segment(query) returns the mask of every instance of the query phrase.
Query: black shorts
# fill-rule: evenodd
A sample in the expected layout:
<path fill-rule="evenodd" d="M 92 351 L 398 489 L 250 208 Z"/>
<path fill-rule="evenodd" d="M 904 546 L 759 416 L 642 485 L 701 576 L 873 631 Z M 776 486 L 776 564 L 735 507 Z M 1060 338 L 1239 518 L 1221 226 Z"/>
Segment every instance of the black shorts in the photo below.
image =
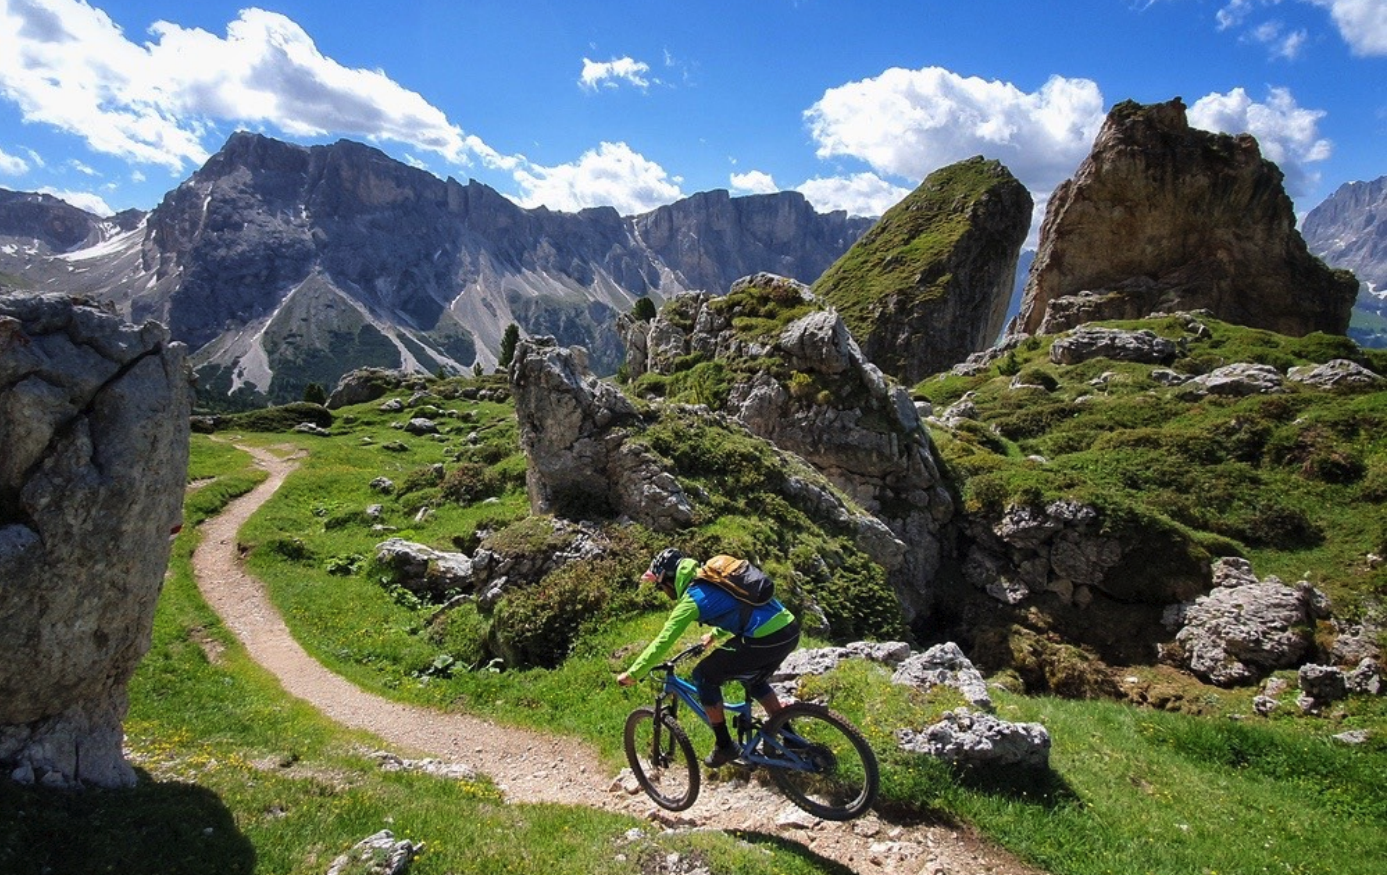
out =
<path fill-rule="evenodd" d="M 730 680 L 741 681 L 749 698 L 759 700 L 772 692 L 769 680 L 787 656 L 797 648 L 800 636 L 800 621 L 796 619 L 788 625 L 762 638 L 734 637 L 699 662 L 692 672 L 692 678 L 698 689 L 700 702 L 706 707 L 720 705 L 723 700 L 721 690 L 722 684 Z"/>

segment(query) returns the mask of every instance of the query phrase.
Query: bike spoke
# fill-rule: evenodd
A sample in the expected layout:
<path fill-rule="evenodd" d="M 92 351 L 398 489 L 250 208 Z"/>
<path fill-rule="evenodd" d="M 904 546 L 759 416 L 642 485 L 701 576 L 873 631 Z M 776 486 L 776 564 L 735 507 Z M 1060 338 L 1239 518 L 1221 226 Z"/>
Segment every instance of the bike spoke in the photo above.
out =
<path fill-rule="evenodd" d="M 771 774 L 777 785 L 795 804 L 820 817 L 833 820 L 847 820 L 865 813 L 874 801 L 879 787 L 878 765 L 874 753 L 856 728 L 839 715 L 825 708 L 806 703 L 798 703 L 785 709 L 767 724 L 768 756 L 772 759 Z"/>
<path fill-rule="evenodd" d="M 658 805 L 670 810 L 683 810 L 691 806 L 697 797 L 700 779 L 698 763 L 691 744 L 683 730 L 672 718 L 666 716 L 657 725 L 653 708 L 640 708 L 630 714 L 625 727 L 624 740 L 628 762 L 639 784 Z"/>

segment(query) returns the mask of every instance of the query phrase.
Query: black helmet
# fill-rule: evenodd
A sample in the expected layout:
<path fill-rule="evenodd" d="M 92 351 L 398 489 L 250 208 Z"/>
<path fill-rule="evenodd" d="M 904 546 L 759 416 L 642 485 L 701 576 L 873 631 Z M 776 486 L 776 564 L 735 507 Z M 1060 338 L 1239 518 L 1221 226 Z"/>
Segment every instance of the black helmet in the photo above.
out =
<path fill-rule="evenodd" d="M 684 557 L 681 551 L 673 547 L 662 550 L 652 561 L 648 570 L 643 577 L 647 580 L 659 583 L 665 583 L 667 578 L 672 578 L 679 563 Z"/>

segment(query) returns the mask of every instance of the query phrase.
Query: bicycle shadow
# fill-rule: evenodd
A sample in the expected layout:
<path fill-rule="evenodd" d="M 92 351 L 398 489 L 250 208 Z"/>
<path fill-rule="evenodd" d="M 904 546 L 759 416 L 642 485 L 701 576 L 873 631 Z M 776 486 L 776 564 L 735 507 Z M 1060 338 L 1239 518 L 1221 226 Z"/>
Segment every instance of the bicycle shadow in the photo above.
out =
<path fill-rule="evenodd" d="M 214 792 L 198 785 L 155 781 L 146 771 L 136 768 L 137 782 L 134 788 L 114 789 L 91 788 L 57 789 L 0 782 L 0 871 L 12 875 L 74 875 L 92 872 L 160 873 L 164 875 L 254 875 L 257 855 L 251 843 L 238 829 L 231 812 Z"/>
<path fill-rule="evenodd" d="M 726 830 L 727 834 L 756 847 L 766 846 L 775 851 L 790 854 L 810 864 L 818 871 L 835 875 L 856 875 L 852 868 L 815 852 L 795 838 L 750 830 Z"/>

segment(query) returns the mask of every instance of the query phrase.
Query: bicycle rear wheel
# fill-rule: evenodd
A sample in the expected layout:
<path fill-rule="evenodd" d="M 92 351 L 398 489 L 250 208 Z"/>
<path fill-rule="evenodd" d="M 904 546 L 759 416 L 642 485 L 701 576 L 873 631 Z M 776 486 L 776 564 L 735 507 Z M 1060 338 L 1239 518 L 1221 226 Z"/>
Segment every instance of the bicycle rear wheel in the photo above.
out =
<path fill-rule="evenodd" d="M 624 732 L 624 745 L 628 762 L 638 783 L 656 804 L 668 810 L 681 811 L 691 806 L 697 798 L 700 785 L 699 764 L 691 743 L 681 726 L 670 715 L 662 715 L 662 725 L 656 725 L 654 708 L 642 706 L 628 716 Z"/>
<path fill-rule="evenodd" d="M 764 732 L 768 739 L 767 754 L 781 760 L 770 767 L 770 774 L 777 785 L 797 806 L 823 819 L 839 821 L 850 820 L 866 812 L 874 802 L 879 791 L 879 767 L 874 753 L 861 733 L 843 717 L 823 706 L 803 702 L 787 706 L 766 724 Z M 776 744 L 785 752 L 777 757 Z"/>

